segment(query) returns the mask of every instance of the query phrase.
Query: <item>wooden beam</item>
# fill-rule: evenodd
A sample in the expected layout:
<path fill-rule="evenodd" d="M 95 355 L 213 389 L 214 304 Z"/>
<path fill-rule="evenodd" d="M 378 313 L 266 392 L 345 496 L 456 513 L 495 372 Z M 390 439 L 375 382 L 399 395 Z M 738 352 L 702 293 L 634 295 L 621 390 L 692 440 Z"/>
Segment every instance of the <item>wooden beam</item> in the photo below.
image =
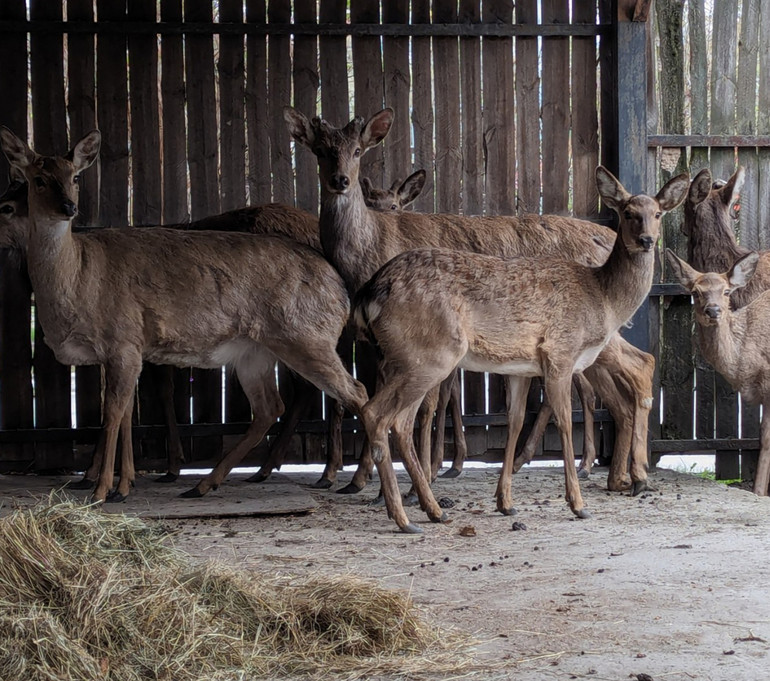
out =
<path fill-rule="evenodd" d="M 648 136 L 647 141 L 648 147 L 740 147 L 770 147 L 770 135 L 691 135 L 661 134 Z"/>

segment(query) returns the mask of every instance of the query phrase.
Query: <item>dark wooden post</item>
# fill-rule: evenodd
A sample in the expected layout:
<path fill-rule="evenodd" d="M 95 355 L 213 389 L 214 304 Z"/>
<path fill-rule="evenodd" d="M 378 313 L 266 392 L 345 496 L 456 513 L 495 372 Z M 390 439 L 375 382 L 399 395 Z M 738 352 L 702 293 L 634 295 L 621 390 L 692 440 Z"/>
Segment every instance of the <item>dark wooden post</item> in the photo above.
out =
<path fill-rule="evenodd" d="M 646 23 L 649 13 L 650 0 L 616 0 L 617 5 L 613 29 L 613 34 L 616 58 L 614 65 L 615 99 L 617 115 L 617 159 L 609 158 L 605 162 L 616 161 L 617 177 L 631 193 L 637 193 L 650 190 L 647 186 L 647 79 Z M 645 302 L 632 319 L 632 327 L 623 331 L 623 336 L 634 345 L 646 351 L 650 346 L 650 332 L 648 302 Z"/>

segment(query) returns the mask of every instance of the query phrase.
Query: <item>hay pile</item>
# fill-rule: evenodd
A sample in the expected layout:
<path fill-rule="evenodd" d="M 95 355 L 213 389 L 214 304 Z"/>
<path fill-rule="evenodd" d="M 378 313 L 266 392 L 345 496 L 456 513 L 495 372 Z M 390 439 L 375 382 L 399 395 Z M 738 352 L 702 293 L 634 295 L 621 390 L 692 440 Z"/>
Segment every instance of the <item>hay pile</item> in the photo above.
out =
<path fill-rule="evenodd" d="M 203 681 L 291 677 L 329 679 L 335 675 L 350 679 L 393 673 L 413 677 L 436 674 L 441 677 L 470 668 L 464 643 L 428 625 L 406 596 L 348 576 L 309 580 L 267 578 L 218 566 L 201 566 L 165 544 L 162 533 L 135 517 L 106 513 L 55 496 L 28 510 L 18 510 L 0 521 L 0 679 L 7 681 L 138 681 L 142 680 Z"/>

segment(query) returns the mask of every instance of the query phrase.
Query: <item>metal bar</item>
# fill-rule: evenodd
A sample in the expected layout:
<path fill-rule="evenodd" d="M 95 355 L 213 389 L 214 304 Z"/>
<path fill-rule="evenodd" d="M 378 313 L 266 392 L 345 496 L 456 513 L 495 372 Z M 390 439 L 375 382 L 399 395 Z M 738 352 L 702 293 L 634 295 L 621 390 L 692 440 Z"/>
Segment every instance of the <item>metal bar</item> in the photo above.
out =
<path fill-rule="evenodd" d="M 647 140 L 647 145 L 652 148 L 659 147 L 770 147 L 770 135 L 671 135 L 648 135 Z"/>
<path fill-rule="evenodd" d="M 270 23 L 260 24 L 251 23 L 201 22 L 140 22 L 134 21 L 114 22 L 60 21 L 4 21 L 0 29 L 1 33 L 45 33 L 140 34 L 144 33 L 166 35 L 193 34 L 258 35 L 357 36 L 441 36 L 480 37 L 487 36 L 502 37 L 521 36 L 526 37 L 549 36 L 588 36 L 603 35 L 611 27 L 606 24 L 395 24 L 362 23 L 352 24 L 323 24 L 307 23 L 285 24 Z"/>

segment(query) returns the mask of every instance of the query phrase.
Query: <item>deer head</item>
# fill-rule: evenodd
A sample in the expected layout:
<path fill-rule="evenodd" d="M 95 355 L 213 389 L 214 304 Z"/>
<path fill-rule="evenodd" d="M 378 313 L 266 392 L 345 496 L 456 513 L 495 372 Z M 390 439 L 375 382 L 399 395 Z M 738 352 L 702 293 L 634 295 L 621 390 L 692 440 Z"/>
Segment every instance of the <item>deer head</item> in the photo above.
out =
<path fill-rule="evenodd" d="M 421 169 L 412 174 L 405 181 L 396 180 L 388 190 L 374 188 L 369 178 L 360 178 L 361 187 L 367 207 L 383 212 L 403 210 L 416 200 L 424 188 L 426 177 L 426 171 Z"/>
<path fill-rule="evenodd" d="M 39 218 L 59 221 L 72 219 L 77 213 L 79 191 L 78 184 L 80 172 L 92 165 L 98 156 L 101 139 L 99 130 L 93 130 L 85 136 L 63 157 L 56 156 L 45 157 L 38 154 L 6 127 L 1 127 L 0 132 L 0 146 L 12 167 L 22 174 L 35 198 L 34 202 L 36 214 Z"/>
<path fill-rule="evenodd" d="M 715 325 L 731 311 L 730 296 L 737 289 L 746 286 L 756 269 L 760 254 L 751 252 L 736 261 L 728 273 L 701 273 L 679 258 L 671 249 L 667 249 L 667 257 L 676 278 L 693 296 L 695 307 L 696 320 L 703 326 Z"/>
<path fill-rule="evenodd" d="M 685 219 L 682 225 L 682 232 L 687 236 L 695 236 L 694 229 L 727 230 L 732 234 L 731 221 L 738 215 L 733 210 L 739 198 L 745 179 L 745 171 L 743 167 L 739 167 L 736 171 L 726 182 L 718 181 L 713 181 L 709 169 L 703 169 L 695 177 L 690 188 L 685 205 Z"/>
<path fill-rule="evenodd" d="M 319 117 L 314 117 L 311 122 L 301 113 L 291 107 L 284 107 L 284 116 L 290 133 L 295 141 L 308 147 L 318 158 L 320 179 L 323 190 L 330 193 L 345 194 L 353 187 L 357 187 L 359 182 L 360 160 L 364 153 L 381 142 L 387 135 L 393 122 L 394 114 L 393 109 L 387 108 L 375 114 L 367 121 L 357 116 L 343 128 L 338 129 Z"/>

